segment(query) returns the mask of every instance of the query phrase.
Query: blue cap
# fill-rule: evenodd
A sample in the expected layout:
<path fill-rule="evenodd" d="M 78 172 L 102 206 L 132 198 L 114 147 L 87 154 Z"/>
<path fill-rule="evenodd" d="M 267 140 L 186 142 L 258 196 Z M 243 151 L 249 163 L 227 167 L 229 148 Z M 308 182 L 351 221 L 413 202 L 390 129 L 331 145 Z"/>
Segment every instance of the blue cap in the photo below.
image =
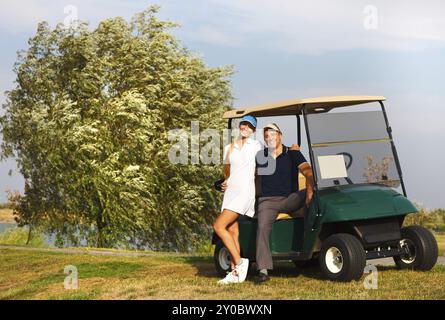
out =
<path fill-rule="evenodd" d="M 249 122 L 255 129 L 257 126 L 257 120 L 254 116 L 248 115 L 244 116 L 243 116 L 240 123 L 243 122 Z"/>

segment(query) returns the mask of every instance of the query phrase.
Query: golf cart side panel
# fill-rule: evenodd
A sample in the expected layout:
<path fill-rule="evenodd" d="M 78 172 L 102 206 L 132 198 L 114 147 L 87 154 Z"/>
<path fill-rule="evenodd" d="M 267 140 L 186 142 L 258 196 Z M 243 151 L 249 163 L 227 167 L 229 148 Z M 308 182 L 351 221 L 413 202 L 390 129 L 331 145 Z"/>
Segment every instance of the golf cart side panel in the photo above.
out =
<path fill-rule="evenodd" d="M 278 253 L 276 254 L 297 252 L 302 250 L 304 231 L 304 218 L 295 218 L 293 219 L 277 220 L 273 225 L 270 237 L 270 245 L 272 254 Z M 251 219 L 247 218 L 245 219 L 240 219 L 239 224 L 240 234 L 239 239 L 241 250 L 243 256 L 255 259 L 256 249 L 257 219 Z"/>
<path fill-rule="evenodd" d="M 308 213 L 306 219 L 306 227 L 304 236 L 303 247 L 303 251 L 305 255 L 309 259 L 311 258 L 313 253 L 318 251 L 320 246 L 319 236 L 320 234 L 322 223 L 322 217 L 316 215 L 318 210 L 316 203 L 318 195 L 314 195 L 314 198 L 309 208 Z"/>
<path fill-rule="evenodd" d="M 359 220 L 374 219 L 392 216 L 399 216 L 409 214 L 417 211 L 416 207 L 406 198 L 389 187 L 381 185 L 351 185 L 349 186 L 338 186 L 320 190 L 320 209 L 322 213 L 322 219 L 323 223 Z"/>
<path fill-rule="evenodd" d="M 277 253 L 299 252 L 302 248 L 304 231 L 304 222 L 303 218 L 295 218 L 293 219 L 279 220 L 274 223 L 270 239 L 270 245 L 272 254 Z"/>
<path fill-rule="evenodd" d="M 257 219 L 254 219 L 243 217 L 238 220 L 239 224 L 239 237 L 240 249 L 242 256 L 251 259 L 255 259 L 256 249 L 256 243 L 257 223 Z"/>

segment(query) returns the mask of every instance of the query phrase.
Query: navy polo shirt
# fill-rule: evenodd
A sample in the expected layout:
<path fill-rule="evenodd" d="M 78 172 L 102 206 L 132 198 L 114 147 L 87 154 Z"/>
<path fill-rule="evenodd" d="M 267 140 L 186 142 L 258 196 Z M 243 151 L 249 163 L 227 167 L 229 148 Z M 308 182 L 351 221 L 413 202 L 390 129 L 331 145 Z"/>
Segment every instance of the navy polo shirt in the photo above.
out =
<path fill-rule="evenodd" d="M 298 166 L 307 161 L 301 152 L 296 150 L 291 150 L 287 147 L 283 145 L 283 152 L 275 159 L 268 154 L 268 148 L 259 151 L 256 157 L 256 161 L 258 176 L 260 176 L 261 182 L 261 189 L 260 196 L 264 197 L 269 196 L 282 196 L 286 197 L 293 192 L 297 192 L 299 190 L 298 179 Z M 273 170 L 274 164 L 275 166 L 275 170 Z"/>

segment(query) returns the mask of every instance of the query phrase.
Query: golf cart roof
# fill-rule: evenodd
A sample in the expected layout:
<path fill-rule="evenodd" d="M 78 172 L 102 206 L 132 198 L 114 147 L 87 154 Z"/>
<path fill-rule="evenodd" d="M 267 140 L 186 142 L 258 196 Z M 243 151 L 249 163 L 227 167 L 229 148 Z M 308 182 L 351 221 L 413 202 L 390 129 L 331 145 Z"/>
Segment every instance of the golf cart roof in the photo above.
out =
<path fill-rule="evenodd" d="M 320 113 L 327 112 L 334 108 L 350 106 L 374 102 L 383 101 L 386 99 L 381 96 L 335 96 L 333 97 L 323 97 L 303 99 L 295 99 L 260 105 L 244 108 L 230 110 L 224 113 L 223 118 L 227 119 L 238 118 L 248 115 L 259 117 L 295 115 L 301 114 L 303 106 L 306 106 L 307 114 L 316 113 Z"/>

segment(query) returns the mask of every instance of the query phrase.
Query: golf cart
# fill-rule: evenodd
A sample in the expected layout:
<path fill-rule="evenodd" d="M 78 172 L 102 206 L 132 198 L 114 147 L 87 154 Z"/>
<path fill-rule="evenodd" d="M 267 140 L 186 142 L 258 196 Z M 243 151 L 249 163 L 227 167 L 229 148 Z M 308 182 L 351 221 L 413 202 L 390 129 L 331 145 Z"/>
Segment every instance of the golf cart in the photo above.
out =
<path fill-rule="evenodd" d="M 427 271 L 435 265 L 438 255 L 437 243 L 431 232 L 420 226 L 402 227 L 406 215 L 417 212 L 416 207 L 408 200 L 399 161 L 384 105 L 384 96 L 342 96 L 292 100 L 246 108 L 227 111 L 224 115 L 231 130 L 233 121 L 247 115 L 258 117 L 291 116 L 295 117 L 298 145 L 302 144 L 302 128 L 304 123 L 307 145 L 301 147 L 308 152 L 315 182 L 313 199 L 309 207 L 293 213 L 280 213 L 273 226 L 270 238 L 270 247 L 274 260 L 293 260 L 297 266 L 318 260 L 322 272 L 328 279 L 342 281 L 358 280 L 362 276 L 367 260 L 392 256 L 398 268 Z M 257 219 L 256 215 L 252 218 L 244 217 L 239 218 L 241 256 L 248 258 L 251 262 L 255 262 Z M 214 259 L 217 272 L 224 277 L 230 268 L 230 254 L 215 233 L 211 243 L 215 244 Z M 299 174 L 300 188 L 305 188 L 304 176 Z"/>

